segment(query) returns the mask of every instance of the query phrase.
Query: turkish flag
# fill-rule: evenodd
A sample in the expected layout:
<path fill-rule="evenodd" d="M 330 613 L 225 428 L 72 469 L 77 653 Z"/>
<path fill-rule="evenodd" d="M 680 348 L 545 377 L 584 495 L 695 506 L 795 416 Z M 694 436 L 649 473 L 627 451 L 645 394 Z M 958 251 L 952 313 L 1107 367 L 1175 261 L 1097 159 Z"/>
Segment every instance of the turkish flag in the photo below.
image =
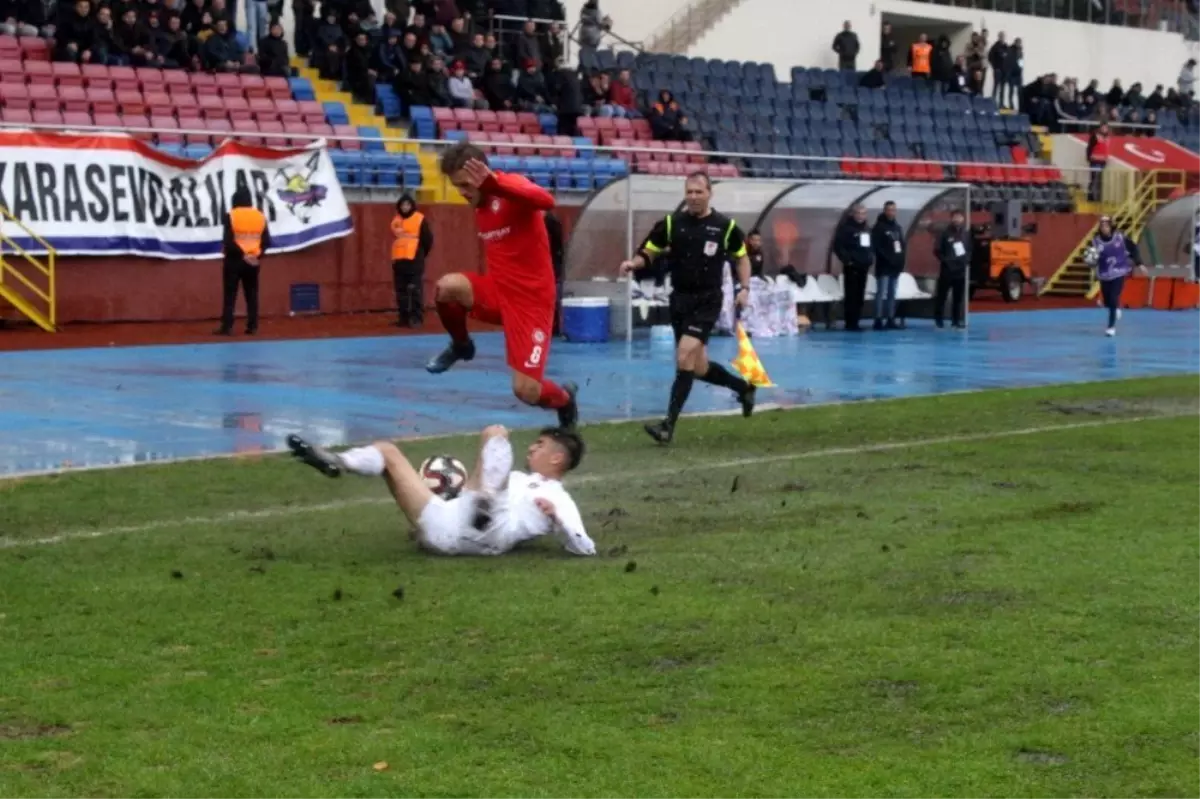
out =
<path fill-rule="evenodd" d="M 1192 176 L 1200 172 L 1200 156 L 1166 139 L 1122 136 L 1111 136 L 1109 140 L 1109 160 L 1114 160 L 1139 171 L 1168 170 L 1177 170 Z M 1087 141 L 1087 136 L 1079 136 L 1083 141 Z"/>

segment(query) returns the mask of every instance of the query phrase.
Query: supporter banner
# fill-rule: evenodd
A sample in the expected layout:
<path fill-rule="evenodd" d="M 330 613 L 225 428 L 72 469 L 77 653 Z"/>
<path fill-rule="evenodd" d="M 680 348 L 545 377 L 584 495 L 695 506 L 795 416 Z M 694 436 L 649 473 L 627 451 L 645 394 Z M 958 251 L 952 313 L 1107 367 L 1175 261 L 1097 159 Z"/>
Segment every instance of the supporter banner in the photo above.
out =
<path fill-rule="evenodd" d="M 175 158 L 123 134 L 71 135 L 0 129 L 0 204 L 61 255 L 105 255 L 130 254 L 169 259 L 203 259 L 221 257 L 224 220 L 236 188 L 245 186 L 267 216 L 273 251 L 294 251 L 352 232 L 349 209 L 323 141 L 301 149 L 278 150 L 227 141 L 201 162 Z M 10 223 L 0 222 L 0 232 L 29 252 L 43 254 L 46 248 Z"/>
<path fill-rule="evenodd" d="M 1124 136 L 1112 136 L 1109 140 L 1109 149 L 1110 157 L 1128 166 L 1140 171 L 1175 170 L 1191 174 L 1200 170 L 1196 154 L 1166 139 Z M 1081 134 L 1076 137 L 1080 140 L 1086 142 L 1088 137 Z"/>

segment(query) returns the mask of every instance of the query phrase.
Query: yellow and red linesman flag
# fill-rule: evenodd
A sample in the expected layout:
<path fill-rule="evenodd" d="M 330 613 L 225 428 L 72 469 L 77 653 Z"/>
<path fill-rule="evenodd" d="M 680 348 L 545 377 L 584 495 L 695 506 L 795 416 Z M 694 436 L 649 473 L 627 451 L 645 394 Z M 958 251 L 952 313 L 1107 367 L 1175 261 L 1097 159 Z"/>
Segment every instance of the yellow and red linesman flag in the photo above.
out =
<path fill-rule="evenodd" d="M 738 342 L 738 353 L 732 364 L 736 372 L 752 385 L 756 387 L 774 387 L 772 383 L 740 321 L 736 325 L 736 334 Z"/>

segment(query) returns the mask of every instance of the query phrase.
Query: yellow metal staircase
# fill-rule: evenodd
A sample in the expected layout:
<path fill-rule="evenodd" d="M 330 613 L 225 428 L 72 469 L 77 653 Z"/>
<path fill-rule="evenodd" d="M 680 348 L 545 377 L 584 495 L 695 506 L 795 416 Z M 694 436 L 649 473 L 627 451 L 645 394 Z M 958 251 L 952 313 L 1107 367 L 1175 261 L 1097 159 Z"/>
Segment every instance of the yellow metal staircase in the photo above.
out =
<path fill-rule="evenodd" d="M 7 303 L 47 332 L 55 332 L 56 326 L 55 249 L 9 213 L 8 209 L 0 205 L 0 305 Z M 13 236 L 33 239 L 46 250 L 46 256 L 39 258 L 29 253 L 14 241 Z"/>
<path fill-rule="evenodd" d="M 1114 227 L 1136 240 L 1140 238 L 1146 224 L 1155 211 L 1167 202 L 1172 192 L 1185 186 L 1185 177 L 1182 172 L 1170 170 L 1157 170 L 1144 174 L 1122 204 L 1112 214 Z M 1084 262 L 1084 257 L 1098 231 L 1098 224 L 1092 226 L 1059 268 L 1043 287 L 1039 295 L 1085 297 L 1091 300 L 1098 290 L 1091 267 Z"/>

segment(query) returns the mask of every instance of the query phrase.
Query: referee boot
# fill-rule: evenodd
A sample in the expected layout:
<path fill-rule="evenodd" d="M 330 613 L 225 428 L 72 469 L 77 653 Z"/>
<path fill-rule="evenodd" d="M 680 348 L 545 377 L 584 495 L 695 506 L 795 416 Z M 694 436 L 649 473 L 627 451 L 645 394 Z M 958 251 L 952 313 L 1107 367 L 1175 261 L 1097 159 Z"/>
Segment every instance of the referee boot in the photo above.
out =
<path fill-rule="evenodd" d="M 673 438 L 673 426 L 666 420 L 657 423 L 644 425 L 644 430 L 658 443 L 664 445 L 670 444 Z"/>
<path fill-rule="evenodd" d="M 756 387 L 750 383 L 747 389 L 741 392 L 738 396 L 744 417 L 750 417 L 753 413 L 756 402 Z"/>
<path fill-rule="evenodd" d="M 343 469 L 341 462 L 337 455 L 329 452 L 323 448 L 313 445 L 297 435 L 291 433 L 286 440 L 287 445 L 296 459 L 316 469 L 328 477 L 336 478 L 341 476 Z"/>
<path fill-rule="evenodd" d="M 458 343 L 453 342 L 444 350 L 430 359 L 426 365 L 427 371 L 434 374 L 439 374 L 447 371 L 455 364 L 460 361 L 471 361 L 475 357 L 476 351 L 473 340 L 468 339 L 464 342 Z"/>
<path fill-rule="evenodd" d="M 568 430 L 572 430 L 576 428 L 579 418 L 579 414 L 577 402 L 578 385 L 573 382 L 564 382 L 561 387 L 568 395 L 570 399 L 567 404 L 557 410 L 559 426 Z"/>

